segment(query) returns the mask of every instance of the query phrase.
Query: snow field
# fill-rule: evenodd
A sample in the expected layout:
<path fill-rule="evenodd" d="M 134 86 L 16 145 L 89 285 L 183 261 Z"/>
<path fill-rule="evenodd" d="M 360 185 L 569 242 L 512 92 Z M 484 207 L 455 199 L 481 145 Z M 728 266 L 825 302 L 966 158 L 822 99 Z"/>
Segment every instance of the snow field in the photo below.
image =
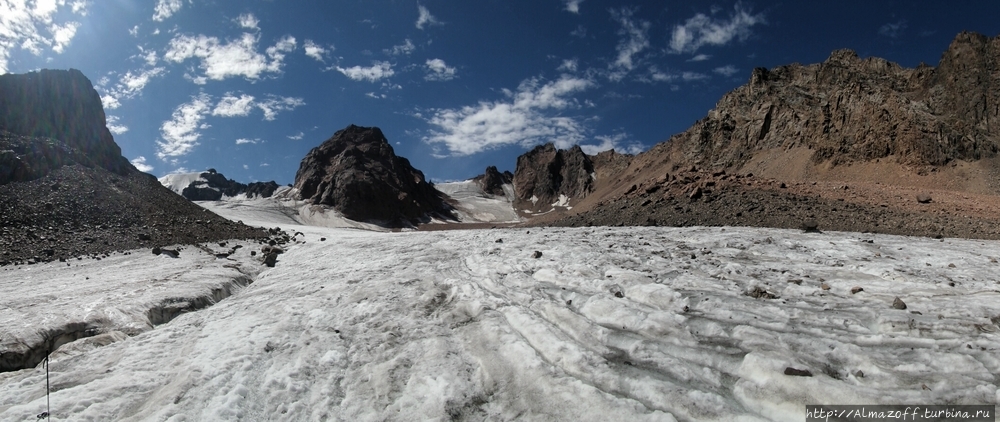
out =
<path fill-rule="evenodd" d="M 1000 295 L 997 275 L 1000 243 L 952 239 L 938 240 L 852 233 L 809 234 L 786 230 L 743 228 L 562 228 L 390 233 L 284 225 L 283 229 L 303 232 L 306 243 L 295 245 L 239 293 L 207 309 L 185 314 L 152 330 L 98 347 L 89 347 L 52 361 L 53 417 L 75 420 L 602 420 L 802 420 L 806 404 L 994 404 L 998 402 Z M 44 371 L 39 367 L 0 375 L 0 420 L 25 420 L 44 410 Z M 773 299 L 748 297 L 756 287 L 778 297 Z M 784 375 L 788 367 L 812 372 L 810 377 Z M 895 296 L 907 303 L 906 311 L 891 307 Z M 45 299 L 20 299 L 40 305 Z M 25 297 L 24 288 L 8 293 Z"/>

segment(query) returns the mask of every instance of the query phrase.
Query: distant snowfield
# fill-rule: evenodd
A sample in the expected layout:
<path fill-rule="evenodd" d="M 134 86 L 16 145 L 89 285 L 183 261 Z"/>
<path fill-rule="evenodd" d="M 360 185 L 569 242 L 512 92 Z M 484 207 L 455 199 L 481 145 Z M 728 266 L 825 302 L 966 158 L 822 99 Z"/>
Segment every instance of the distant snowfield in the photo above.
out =
<path fill-rule="evenodd" d="M 514 190 L 512 184 L 505 184 L 503 188 L 505 192 L 505 196 L 496 196 L 484 194 L 481 188 L 472 180 L 453 182 L 434 184 L 436 188 L 458 202 L 458 213 L 460 222 L 517 222 L 521 221 L 513 207 Z"/>
<path fill-rule="evenodd" d="M 52 415 L 55 420 L 361 420 L 803 420 L 806 404 L 994 404 L 1000 401 L 1000 279 L 999 242 L 843 233 L 810 234 L 787 230 L 743 228 L 548 228 L 389 233 L 296 225 L 279 210 L 257 210 L 248 204 L 214 209 L 222 215 L 303 233 L 271 269 L 244 265 L 259 272 L 252 283 L 219 303 L 131 337 L 112 336 L 104 347 L 67 345 L 51 359 Z M 0 337 L 22 336 L 53 323 L 46 315 L 85 318 L 73 309 L 101 310 L 106 316 L 143 301 L 132 299 L 140 290 L 158 288 L 155 280 L 182 261 L 137 254 L 71 267 L 55 263 L 0 270 L 3 301 L 33 314 L 8 320 L 8 308 L 0 309 Z M 31 420 L 45 409 L 45 370 L 39 367 L 0 374 L 0 420 Z M 227 259 L 210 260 L 182 251 L 181 257 L 202 282 L 225 278 Z M 72 283 L 99 293 L 78 296 L 66 288 Z M 99 271 L 101 276 L 83 280 L 67 271 Z M 773 299 L 748 297 L 756 287 L 778 297 Z M 811 377 L 784 375 L 788 367 L 811 372 Z M 163 284 L 185 296 L 186 283 Z M 907 304 L 906 311 L 892 308 L 896 296 Z M 165 277 L 184 280 L 185 271 Z M 117 269 L 145 267 L 147 272 Z"/>

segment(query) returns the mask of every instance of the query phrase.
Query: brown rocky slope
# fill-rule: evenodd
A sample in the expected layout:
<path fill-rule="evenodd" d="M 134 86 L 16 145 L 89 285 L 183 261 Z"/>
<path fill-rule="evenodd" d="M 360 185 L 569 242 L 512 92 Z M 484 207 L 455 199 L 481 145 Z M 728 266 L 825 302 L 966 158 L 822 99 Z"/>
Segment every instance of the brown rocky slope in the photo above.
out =
<path fill-rule="evenodd" d="M 1000 138 L 1000 37 L 990 38 L 977 34 L 959 33 L 936 67 L 923 65 L 911 70 L 878 58 L 861 59 L 849 50 L 835 51 L 824 63 L 753 70 L 749 83 L 725 95 L 708 115 L 685 131 L 597 177 L 590 194 L 567 212 L 534 219 L 533 224 L 594 224 L 735 225 L 798 227 L 806 220 L 816 219 L 820 228 L 934 236 L 1000 237 L 999 160 Z M 930 194 L 934 201 L 918 204 L 916 196 Z"/>

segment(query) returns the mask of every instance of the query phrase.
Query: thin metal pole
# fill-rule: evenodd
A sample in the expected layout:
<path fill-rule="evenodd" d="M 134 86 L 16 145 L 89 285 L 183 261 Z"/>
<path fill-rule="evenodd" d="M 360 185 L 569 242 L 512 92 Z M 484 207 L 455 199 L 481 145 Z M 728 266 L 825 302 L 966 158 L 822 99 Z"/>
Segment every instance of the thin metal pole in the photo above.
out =
<path fill-rule="evenodd" d="M 45 359 L 46 377 L 46 397 L 47 403 L 46 420 L 49 421 L 51 416 L 50 403 L 49 393 L 50 389 L 49 376 L 49 355 L 48 352 Z"/>

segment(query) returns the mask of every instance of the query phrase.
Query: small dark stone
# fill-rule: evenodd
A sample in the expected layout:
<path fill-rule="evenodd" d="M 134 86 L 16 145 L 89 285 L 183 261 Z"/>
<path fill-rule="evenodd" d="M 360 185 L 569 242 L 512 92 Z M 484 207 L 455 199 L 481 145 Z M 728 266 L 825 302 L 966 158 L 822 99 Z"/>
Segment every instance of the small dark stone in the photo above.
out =
<path fill-rule="evenodd" d="M 273 267 L 275 266 L 278 254 L 274 252 L 269 252 L 264 258 L 263 263 L 268 267 Z"/>
<path fill-rule="evenodd" d="M 623 298 L 626 296 L 625 295 L 622 289 L 619 285 L 615 284 L 609 288 L 610 293 L 612 293 L 615 297 L 619 298 Z"/>
<path fill-rule="evenodd" d="M 542 252 L 538 251 L 534 251 L 533 255 L 532 253 L 532 258 L 538 259 L 539 258 L 543 256 Z"/>
<path fill-rule="evenodd" d="M 864 374 L 863 371 L 859 370 L 854 373 L 855 377 L 860 378 L 864 378 Z"/>
<path fill-rule="evenodd" d="M 251 251 L 250 254 L 252 256 L 256 256 L 257 252 L 255 251 Z"/>
<path fill-rule="evenodd" d="M 811 377 L 814 375 L 808 370 L 803 370 L 790 367 L 786 367 L 784 371 L 784 375 L 795 376 L 807 377 Z"/>
<path fill-rule="evenodd" d="M 146 241 L 151 240 L 151 236 L 147 233 L 141 233 L 138 235 L 138 239 L 141 241 Z"/>
<path fill-rule="evenodd" d="M 916 196 L 916 199 L 918 203 L 920 203 L 924 204 L 932 202 L 932 199 L 930 195 L 925 193 L 921 193 Z"/>
<path fill-rule="evenodd" d="M 498 239 L 494 242 L 497 243 L 503 243 L 503 240 L 502 239 Z"/>
<path fill-rule="evenodd" d="M 851 289 L 851 293 L 854 294 L 864 291 L 865 290 L 861 287 L 857 286 Z"/>
<path fill-rule="evenodd" d="M 326 241 L 326 238 L 325 237 L 321 237 L 320 240 L 321 241 Z"/>
<path fill-rule="evenodd" d="M 152 248 L 152 254 L 155 255 L 160 255 L 162 251 L 160 247 L 157 246 Z"/>
<path fill-rule="evenodd" d="M 892 305 L 893 308 L 903 310 L 907 309 L 907 306 L 900 298 L 896 297 L 893 302 Z"/>
<path fill-rule="evenodd" d="M 746 293 L 746 295 L 751 297 L 761 299 L 759 298 L 768 299 L 775 299 L 780 298 L 776 295 L 768 292 L 759 286 L 755 286 L 753 289 Z"/>
<path fill-rule="evenodd" d="M 806 219 L 801 224 L 801 229 L 806 232 L 813 233 L 819 232 L 818 227 L 818 222 L 814 219 Z"/>

